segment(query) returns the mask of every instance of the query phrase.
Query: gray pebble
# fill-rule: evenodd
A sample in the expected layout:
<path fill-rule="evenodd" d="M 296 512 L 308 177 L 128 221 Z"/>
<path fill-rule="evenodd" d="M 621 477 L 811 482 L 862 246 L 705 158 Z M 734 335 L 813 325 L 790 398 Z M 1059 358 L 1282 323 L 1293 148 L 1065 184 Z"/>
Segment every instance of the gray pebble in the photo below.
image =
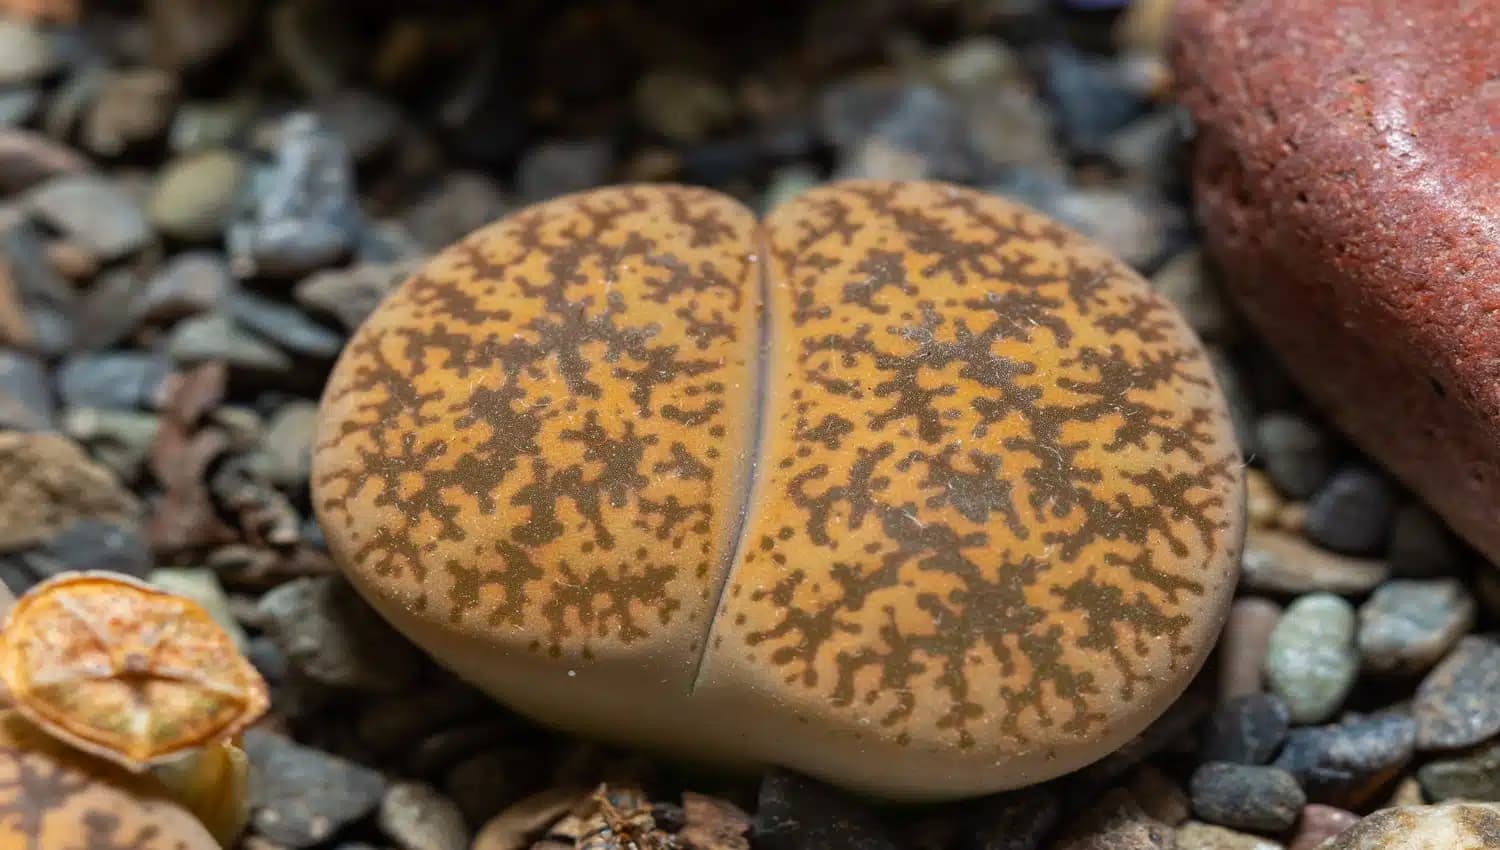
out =
<path fill-rule="evenodd" d="M 1500 742 L 1488 744 L 1452 757 L 1432 760 L 1417 770 L 1417 777 L 1426 798 L 1433 802 L 1457 800 L 1500 802 Z"/>
<path fill-rule="evenodd" d="M 144 578 L 154 565 L 154 559 L 140 527 L 133 524 L 112 522 L 86 517 L 74 522 L 37 546 L 22 553 L 19 558 L 39 581 L 69 570 L 104 570 Z"/>
<path fill-rule="evenodd" d="M 133 307 L 140 319 L 144 321 L 171 320 L 213 311 L 225 303 L 235 284 L 227 263 L 219 253 L 207 251 L 191 251 L 174 256 L 165 263 L 150 280 Z"/>
<path fill-rule="evenodd" d="M 1037 850 L 1059 822 L 1062 812 L 1062 797 L 1055 786 L 1046 784 L 990 796 L 973 802 L 960 828 L 960 846 L 965 850 Z"/>
<path fill-rule="evenodd" d="M 298 489 L 306 486 L 310 473 L 313 436 L 316 424 L 318 405 L 313 402 L 293 402 L 279 408 L 271 418 L 264 437 L 264 454 L 267 460 L 265 473 L 272 483 L 285 488 Z"/>
<path fill-rule="evenodd" d="M 334 577 L 301 578 L 278 586 L 262 597 L 259 606 L 266 632 L 275 639 L 291 663 L 314 680 L 330 686 L 380 693 L 395 693 L 415 680 L 420 671 L 417 650 L 369 608 L 348 583 Z"/>
<path fill-rule="evenodd" d="M 1255 435 L 1256 409 L 1247 383 L 1240 369 L 1229 356 L 1217 347 L 1208 347 L 1209 359 L 1221 391 L 1227 403 L 1234 432 L 1243 454 L 1248 457 L 1256 453 Z"/>
<path fill-rule="evenodd" d="M 1313 541 L 1335 551 L 1356 555 L 1380 554 L 1386 546 L 1396 506 L 1396 490 L 1386 478 L 1373 470 L 1365 467 L 1353 467 L 1339 470 L 1309 499 L 1303 532 Z"/>
<path fill-rule="evenodd" d="M 388 787 L 379 807 L 378 822 L 383 832 L 405 850 L 468 850 L 469 834 L 462 812 L 455 803 L 430 786 L 414 782 L 397 782 Z"/>
<path fill-rule="evenodd" d="M 362 742 L 377 754 L 389 754 L 408 746 L 411 742 L 486 711 L 490 706 L 487 700 L 470 688 L 453 686 L 377 698 L 368 702 L 356 717 L 356 727 Z"/>
<path fill-rule="evenodd" d="M 1472 626 L 1476 612 L 1475 601 L 1461 582 L 1455 579 L 1432 579 L 1428 580 L 1395 580 L 1381 586 L 1360 609 L 1358 642 L 1366 669 L 1384 673 L 1409 673 L 1425 671 L 1437 663 Z"/>
<path fill-rule="evenodd" d="M 170 125 L 178 94 L 178 78 L 164 70 L 147 66 L 122 70 L 112 70 L 103 78 L 95 95 L 85 109 L 80 136 L 84 148 L 101 157 L 118 156 L 134 146 L 151 142 L 164 136 Z"/>
<path fill-rule="evenodd" d="M 210 149 L 179 157 L 167 163 L 158 174 L 148 204 L 150 222 L 161 232 L 179 240 L 202 241 L 220 237 L 231 218 L 246 170 L 240 154 L 225 149 Z"/>
<path fill-rule="evenodd" d="M 1453 535 L 1440 518 L 1420 503 L 1410 501 L 1397 510 L 1392 529 L 1388 555 L 1394 575 L 1407 578 L 1428 578 L 1455 574 L 1460 567 L 1460 548 Z"/>
<path fill-rule="evenodd" d="M 32 87 L 19 87 L 0 92 L 0 126 L 18 126 L 26 123 L 33 117 L 42 101 L 42 93 L 40 89 Z"/>
<path fill-rule="evenodd" d="M 55 415 L 49 379 L 45 365 L 38 359 L 22 352 L 0 349 L 0 428 L 27 431 L 51 430 L 55 423 Z"/>
<path fill-rule="evenodd" d="M 114 183 L 98 175 L 78 174 L 55 177 L 36 188 L 29 195 L 30 206 L 41 218 L 67 236 L 83 245 L 103 261 L 113 260 L 134 252 L 150 242 L 151 234 L 145 215 L 136 200 Z"/>
<path fill-rule="evenodd" d="M 754 820 L 754 830 L 757 846 L 772 850 L 801 850 L 812 847 L 828 850 L 896 850 L 898 845 L 868 806 L 812 779 L 780 769 L 771 769 L 762 778 Z"/>
<path fill-rule="evenodd" d="M 47 76 L 57 67 L 57 57 L 50 41 L 43 31 L 20 20 L 0 18 L 0 87 L 34 82 Z"/>
<path fill-rule="evenodd" d="M 1137 268 L 1148 267 L 1159 259 L 1168 246 L 1169 231 L 1180 223 L 1181 215 L 1154 193 L 1142 189 L 1100 186 L 1071 188 L 1056 199 L 1047 212 L 1108 248 L 1118 257 Z"/>
<path fill-rule="evenodd" d="M 1313 496 L 1332 474 L 1331 443 L 1324 431 L 1304 418 L 1288 412 L 1273 412 L 1263 415 L 1257 422 L 1257 453 L 1264 461 L 1266 472 L 1278 490 L 1287 497 L 1300 500 Z"/>
<path fill-rule="evenodd" d="M 523 199 L 529 202 L 539 201 L 601 185 L 607 181 L 613 162 L 613 149 L 608 139 L 593 139 L 548 141 L 533 147 L 522 157 L 517 166 L 516 185 Z"/>
<path fill-rule="evenodd" d="M 352 158 L 357 162 L 364 162 L 389 149 L 401 128 L 403 121 L 402 113 L 387 100 L 373 93 L 358 89 L 344 89 L 319 97 L 314 108 L 322 124 L 345 143 Z"/>
<path fill-rule="evenodd" d="M 108 409 L 137 409 L 149 407 L 161 391 L 171 369 L 171 360 L 166 356 L 145 352 L 116 351 L 96 354 L 79 354 L 64 360 L 58 372 L 58 388 L 64 403 L 69 406 Z"/>
<path fill-rule="evenodd" d="M 160 427 L 160 419 L 157 414 L 130 410 L 106 410 L 90 408 L 74 408 L 64 412 L 61 417 L 62 429 L 67 435 L 85 446 L 93 458 L 109 468 L 123 481 L 135 481 L 141 473 Z"/>
<path fill-rule="evenodd" d="M 343 340 L 341 335 L 316 322 L 294 306 L 240 291 L 229 297 L 228 312 L 237 323 L 291 353 L 321 359 L 332 359 L 342 350 Z"/>
<path fill-rule="evenodd" d="M 492 179 L 481 173 L 460 171 L 446 173 L 439 181 L 436 188 L 407 209 L 403 220 L 414 237 L 429 251 L 438 251 L 480 227 L 502 217 L 509 209 L 509 202 Z"/>
<path fill-rule="evenodd" d="M 168 133 L 169 146 L 177 154 L 212 148 L 229 146 L 242 139 L 251 123 L 256 105 L 253 97 L 235 97 L 230 99 L 207 101 L 188 101 L 178 107 Z"/>
<path fill-rule="evenodd" d="M 1315 593 L 1299 598 L 1288 607 L 1271 635 L 1266 665 L 1269 689 L 1286 702 L 1293 724 L 1322 723 L 1336 714 L 1354 684 L 1359 666 L 1359 656 L 1355 646 L 1356 617 L 1353 607 L 1340 597 L 1325 593 Z"/>
<path fill-rule="evenodd" d="M 232 265 L 241 276 L 263 275 L 281 277 L 299 276 L 334 262 L 351 251 L 363 222 L 355 195 L 351 158 L 343 142 L 309 113 L 295 113 L 284 121 L 274 164 L 254 173 L 250 190 L 254 199 L 230 227 L 227 240 Z"/>
<path fill-rule="evenodd" d="M 319 314 L 333 317 L 347 330 L 351 332 L 360 326 L 389 293 L 415 272 L 419 263 L 412 261 L 388 263 L 358 263 L 345 268 L 324 270 L 307 277 L 296 286 L 294 293 L 299 304 Z"/>
<path fill-rule="evenodd" d="M 79 299 L 74 287 L 60 276 L 46 254 L 37 227 L 18 217 L 11 220 L 0 219 L 0 257 L 5 257 L 6 269 L 19 294 L 32 338 L 29 348 L 42 355 L 55 356 L 73 351 L 76 342 Z"/>
<path fill-rule="evenodd" d="M 1047 48 L 1043 57 L 1043 88 L 1054 106 L 1054 113 L 1062 134 L 1069 146 L 1081 150 L 1095 151 L 1102 148 L 1111 134 L 1125 126 L 1146 110 L 1147 102 L 1127 82 L 1127 74 L 1119 61 L 1092 56 L 1060 42 Z"/>
<path fill-rule="evenodd" d="M 330 839 L 344 827 L 368 815 L 379 805 L 387 783 L 379 772 L 350 761 L 300 745 L 283 736 L 252 727 L 244 736 L 244 747 L 251 764 L 249 795 L 252 827 L 257 835 L 288 848 L 308 848 Z"/>
<path fill-rule="evenodd" d="M 1312 801 L 1348 808 L 1362 807 L 1379 787 L 1412 759 L 1415 743 L 1415 725 L 1411 718 L 1397 714 L 1385 714 L 1335 725 L 1292 729 L 1274 765 L 1292 774 Z"/>
<path fill-rule="evenodd" d="M 249 371 L 276 373 L 289 371 L 293 365 L 291 357 L 279 348 L 242 329 L 223 313 L 210 313 L 183 320 L 174 327 L 168 339 L 166 350 L 173 359 L 185 363 L 197 363 L 214 360 L 222 360 L 233 366 Z"/>
<path fill-rule="evenodd" d="M 1324 592 L 1347 596 L 1359 596 L 1370 592 L 1391 577 L 1390 565 L 1383 560 L 1342 555 L 1312 544 L 1302 536 L 1275 529 L 1251 528 L 1247 534 L 1242 562 L 1241 585 L 1244 589 L 1268 593 L 1298 595 L 1315 592 Z"/>
<path fill-rule="evenodd" d="M 1200 249 L 1194 248 L 1178 254 L 1167 261 L 1150 279 L 1152 288 L 1177 307 L 1194 331 L 1203 339 L 1213 341 L 1228 341 L 1233 339 L 1239 325 L 1218 281 L 1211 276 Z"/>
<path fill-rule="evenodd" d="M 1194 811 L 1201 820 L 1229 827 L 1266 832 L 1280 832 L 1291 828 L 1306 802 L 1306 796 L 1292 775 L 1278 768 L 1219 762 L 1202 764 L 1194 773 L 1189 786 Z"/>
<path fill-rule="evenodd" d="M 1454 650 L 1431 671 L 1418 687 L 1413 702 L 1412 711 L 1417 723 L 1417 745 L 1424 750 L 1459 749 L 1477 744 L 1500 733 L 1500 642 L 1489 636 L 1470 635 L 1462 639 Z"/>
<path fill-rule="evenodd" d="M 1217 707 L 1205 723 L 1201 737 L 1200 756 L 1205 761 L 1253 765 L 1267 764 L 1275 756 L 1287 734 L 1290 720 L 1288 708 L 1281 699 L 1271 694 L 1257 693 L 1237 697 Z"/>
<path fill-rule="evenodd" d="M 537 777 L 543 774 L 547 766 L 537 755 L 527 750 L 510 749 L 483 751 L 461 761 L 448 771 L 443 782 L 443 791 L 456 802 L 471 823 L 483 823 L 534 786 Z"/>

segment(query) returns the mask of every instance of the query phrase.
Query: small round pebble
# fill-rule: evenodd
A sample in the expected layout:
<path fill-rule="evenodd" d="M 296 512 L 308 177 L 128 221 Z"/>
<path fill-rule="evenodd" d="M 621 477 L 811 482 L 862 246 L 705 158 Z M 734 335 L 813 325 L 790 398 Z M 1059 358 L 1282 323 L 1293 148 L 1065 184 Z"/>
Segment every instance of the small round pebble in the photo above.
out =
<path fill-rule="evenodd" d="M 57 59 L 51 43 L 45 34 L 38 29 L 19 20 L 0 19 L 0 87 L 33 82 L 48 75 L 56 67 Z"/>
<path fill-rule="evenodd" d="M 1500 807 L 1476 803 L 1449 803 L 1441 805 L 1404 807 L 1383 810 L 1370 815 L 1318 850 L 1488 850 L 1500 846 Z"/>
<path fill-rule="evenodd" d="M 1417 777 L 1426 798 L 1435 802 L 1458 799 L 1491 802 L 1500 801 L 1500 741 L 1473 749 L 1455 757 L 1436 759 L 1425 764 L 1417 771 Z"/>
<path fill-rule="evenodd" d="M 1341 808 L 1315 803 L 1311 803 L 1304 807 L 1297 822 L 1293 836 L 1287 846 L 1287 850 L 1316 850 L 1327 840 L 1343 832 L 1359 822 L 1359 816 Z"/>
<path fill-rule="evenodd" d="M 298 579 L 282 584 L 260 598 L 259 613 L 264 617 L 263 627 L 277 642 L 292 664 L 317 682 L 337 687 L 377 693 L 397 692 L 413 683 L 419 673 L 419 658 L 415 649 L 380 619 L 344 581 L 328 577 Z"/>
<path fill-rule="evenodd" d="M 1287 771 L 1297 778 L 1310 800 L 1353 809 L 1364 807 L 1411 761 L 1414 751 L 1415 725 L 1410 718 L 1399 714 L 1384 714 L 1334 725 L 1293 729 L 1273 765 Z"/>
<path fill-rule="evenodd" d="M 1242 561 L 1241 586 L 1254 592 L 1297 595 L 1321 591 L 1350 596 L 1368 593 L 1390 577 L 1390 567 L 1384 560 L 1343 555 L 1315 545 L 1302 536 L 1280 529 L 1254 528 L 1248 533 Z"/>
<path fill-rule="evenodd" d="M 1292 499 L 1307 499 L 1315 494 L 1332 473 L 1331 447 L 1325 431 L 1304 418 L 1287 412 L 1272 412 L 1259 418 L 1256 424 L 1256 438 L 1258 453 L 1264 460 L 1266 472 L 1282 494 Z"/>
<path fill-rule="evenodd" d="M 1304 531 L 1310 539 L 1322 546 L 1344 554 L 1365 555 L 1381 554 L 1387 544 L 1392 520 L 1396 509 L 1396 490 L 1385 477 L 1366 467 L 1348 467 L 1337 472 L 1309 499 Z"/>
<path fill-rule="evenodd" d="M 1471 635 L 1462 639 L 1454 650 L 1430 672 L 1418 687 L 1413 703 L 1412 712 L 1417 724 L 1417 746 L 1423 750 L 1459 749 L 1477 744 L 1500 733 L 1500 641 L 1488 636 Z"/>
<path fill-rule="evenodd" d="M 1228 827 L 1265 832 L 1280 832 L 1292 827 L 1306 801 L 1304 793 L 1292 775 L 1279 768 L 1219 762 L 1209 762 L 1199 767 L 1192 776 L 1189 789 L 1195 814 L 1203 820 Z"/>
<path fill-rule="evenodd" d="M 1221 705 L 1209 716 L 1203 727 L 1199 756 L 1205 761 L 1252 765 L 1266 764 L 1275 756 L 1286 736 L 1289 724 L 1289 711 L 1284 702 L 1273 694 L 1256 693 L 1239 696 Z"/>
<path fill-rule="evenodd" d="M 158 176 L 148 203 L 148 216 L 154 227 L 161 232 L 176 239 L 198 241 L 215 238 L 222 234 L 230 219 L 245 173 L 244 161 L 236 152 L 220 149 L 212 149 L 183 156 L 167 163 Z"/>
<path fill-rule="evenodd" d="M 414 782 L 399 782 L 390 785 L 381 801 L 378 816 L 379 827 L 404 850 L 468 850 L 469 835 L 463 814 L 452 801 L 430 786 Z"/>
<path fill-rule="evenodd" d="M 1425 671 L 1438 662 L 1473 625 L 1476 609 L 1474 598 L 1457 579 L 1432 579 L 1428 580 L 1394 580 L 1381 586 L 1359 610 L 1358 644 L 1365 668 L 1380 673 L 1409 673 Z"/>
<path fill-rule="evenodd" d="M 1266 673 L 1270 690 L 1285 701 L 1293 724 L 1306 724 L 1326 721 L 1337 713 L 1355 682 L 1359 667 L 1359 656 L 1355 646 L 1356 614 L 1352 606 L 1340 597 L 1325 593 L 1316 593 L 1301 597 L 1288 607 L 1271 635 L 1266 660 Z"/>
<path fill-rule="evenodd" d="M 1431 510 L 1417 502 L 1408 502 L 1397 511 L 1392 528 L 1388 557 L 1395 576 L 1410 578 L 1425 578 L 1452 575 L 1459 569 L 1461 555 L 1453 534 Z"/>
<path fill-rule="evenodd" d="M 1265 663 L 1271 635 L 1283 612 L 1281 606 L 1269 599 L 1253 596 L 1244 596 L 1234 601 L 1221 635 L 1218 648 L 1219 672 L 1219 697 L 1222 702 L 1236 697 L 1260 692 L 1263 686 Z"/>

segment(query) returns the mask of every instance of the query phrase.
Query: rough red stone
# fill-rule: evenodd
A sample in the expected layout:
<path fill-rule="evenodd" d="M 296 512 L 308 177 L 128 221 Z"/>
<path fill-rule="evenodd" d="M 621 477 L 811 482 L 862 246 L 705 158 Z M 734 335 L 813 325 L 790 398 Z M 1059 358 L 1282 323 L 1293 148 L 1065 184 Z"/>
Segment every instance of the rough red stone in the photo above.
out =
<path fill-rule="evenodd" d="M 1210 251 L 1227 273 L 1231 291 L 1309 395 L 1356 441 L 1441 512 L 1455 529 L 1494 559 L 1500 554 L 1500 339 L 1500 162 L 1495 143 L 1500 133 L 1500 3 L 1436 0 L 1390 3 L 1373 0 L 1181 0 L 1171 51 L 1182 98 L 1199 127 L 1193 166 L 1197 201 Z"/>

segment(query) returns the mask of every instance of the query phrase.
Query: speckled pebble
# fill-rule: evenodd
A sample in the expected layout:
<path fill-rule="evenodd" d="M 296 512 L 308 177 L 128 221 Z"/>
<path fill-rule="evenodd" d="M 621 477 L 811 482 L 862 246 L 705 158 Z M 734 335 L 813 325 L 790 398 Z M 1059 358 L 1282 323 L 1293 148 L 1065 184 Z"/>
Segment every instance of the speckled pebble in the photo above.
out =
<path fill-rule="evenodd" d="M 419 659 L 416 650 L 367 607 L 347 583 L 333 578 L 302 578 L 280 585 L 262 597 L 259 604 L 266 631 L 272 635 L 291 663 L 314 680 L 332 686 L 379 693 L 393 693 L 411 684 L 419 673 Z"/>
<path fill-rule="evenodd" d="M 1289 711 L 1282 699 L 1270 694 L 1256 693 L 1239 696 L 1220 705 L 1209 717 L 1203 728 L 1199 755 L 1203 760 L 1250 765 L 1266 764 L 1275 756 L 1286 736 L 1289 724 Z"/>
<path fill-rule="evenodd" d="M 1381 554 L 1388 542 L 1391 524 L 1396 508 L 1396 492 L 1392 484 L 1382 475 L 1367 467 L 1349 467 L 1336 472 L 1309 500 L 1305 526 L 1306 535 L 1316 543 L 1338 552 L 1357 555 Z"/>
<path fill-rule="evenodd" d="M 1473 598 L 1461 582 L 1455 579 L 1395 580 L 1382 585 L 1359 610 L 1358 644 L 1366 669 L 1384 673 L 1410 673 L 1424 671 L 1436 664 L 1473 625 L 1476 606 Z"/>
<path fill-rule="evenodd" d="M 1267 528 L 1254 528 L 1248 533 L 1242 560 L 1241 587 L 1254 592 L 1297 595 L 1319 591 L 1351 596 L 1368 593 L 1390 577 L 1390 566 L 1383 560 L 1342 555 L 1317 546 L 1301 536 L 1284 530 Z"/>
<path fill-rule="evenodd" d="M 1434 802 L 1457 800 L 1500 802 L 1500 742 L 1493 742 L 1453 756 L 1436 759 L 1424 764 L 1417 772 L 1417 777 L 1426 798 Z"/>
<path fill-rule="evenodd" d="M 1500 807 L 1477 803 L 1450 803 L 1439 805 L 1408 807 L 1383 810 L 1370 815 L 1318 850 L 1489 850 L 1500 846 Z"/>
<path fill-rule="evenodd" d="M 381 801 L 378 813 L 378 823 L 383 832 L 405 850 L 468 850 L 469 832 L 462 813 L 455 804 L 431 786 L 413 782 L 397 782 L 388 787 Z"/>
<path fill-rule="evenodd" d="M 1125 790 L 1115 790 L 1107 793 L 1079 816 L 1073 824 L 1065 830 L 1054 846 L 1054 850 L 1174 850 L 1174 830 L 1146 814 Z"/>
<path fill-rule="evenodd" d="M 1500 642 L 1489 636 L 1469 636 L 1462 639 L 1454 650 L 1433 669 L 1417 688 L 1412 710 L 1417 726 L 1417 746 L 1424 750 L 1458 749 L 1479 743 L 1500 733 Z"/>
<path fill-rule="evenodd" d="M 1220 826 L 1193 821 L 1185 824 L 1177 829 L 1175 837 L 1175 850 L 1282 850 L 1282 845 L 1269 839 L 1232 830 Z"/>
<path fill-rule="evenodd" d="M 1194 811 L 1204 821 L 1233 828 L 1264 832 L 1280 832 L 1292 827 L 1307 799 L 1292 774 L 1278 768 L 1220 762 L 1210 762 L 1200 766 L 1193 774 L 1189 788 Z"/>
<path fill-rule="evenodd" d="M 1334 725 L 1293 729 L 1274 764 L 1296 777 L 1311 801 L 1357 809 L 1368 803 L 1413 757 L 1416 724 L 1407 716 L 1396 714 L 1386 714 Z"/>
<path fill-rule="evenodd" d="M 1337 713 L 1355 682 L 1359 667 L 1359 655 L 1355 646 L 1356 617 L 1354 608 L 1342 598 L 1326 593 L 1316 593 L 1301 597 L 1288 607 L 1271 635 L 1266 660 L 1268 688 L 1286 702 L 1293 724 L 1306 724 L 1326 721 Z"/>
<path fill-rule="evenodd" d="M 377 771 L 311 748 L 302 746 L 281 735 L 252 728 L 244 737 L 244 747 L 251 764 L 249 795 L 252 829 L 258 834 L 287 848 L 306 848 L 326 841 L 344 827 L 373 811 L 379 803 L 385 788 L 385 780 Z"/>

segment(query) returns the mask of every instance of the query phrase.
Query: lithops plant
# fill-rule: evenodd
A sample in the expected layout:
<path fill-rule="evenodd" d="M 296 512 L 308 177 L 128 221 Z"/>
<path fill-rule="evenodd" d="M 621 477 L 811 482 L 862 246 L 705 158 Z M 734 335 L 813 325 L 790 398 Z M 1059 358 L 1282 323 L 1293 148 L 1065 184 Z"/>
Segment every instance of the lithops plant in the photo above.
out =
<path fill-rule="evenodd" d="M 1187 685 L 1214 641 L 1232 592 L 1243 524 L 1241 461 L 1209 363 L 1182 319 L 1131 270 L 1048 218 L 989 195 L 937 183 L 846 182 L 804 193 L 758 223 L 749 211 L 716 192 L 673 186 L 624 186 L 570 196 L 521 210 L 444 250 L 369 317 L 337 364 L 323 399 L 314 462 L 315 504 L 334 555 L 373 605 L 434 657 L 519 711 L 560 727 L 722 763 L 787 765 L 858 791 L 911 800 L 978 794 L 1045 780 L 1100 757 L 1143 728 Z"/>
<path fill-rule="evenodd" d="M 13 710 L 0 711 L 0 846 L 9 850 L 220 850 L 220 844 L 194 815 L 171 800 L 150 775 L 133 774 L 103 760 L 88 755 L 41 732 Z"/>
<path fill-rule="evenodd" d="M 16 602 L 0 631 L 0 676 L 16 709 L 50 736 L 137 773 L 198 748 L 231 738 L 264 713 L 268 704 L 267 686 L 257 671 L 237 650 L 231 637 L 196 603 L 121 574 L 102 572 L 67 572 L 35 586 Z"/>

